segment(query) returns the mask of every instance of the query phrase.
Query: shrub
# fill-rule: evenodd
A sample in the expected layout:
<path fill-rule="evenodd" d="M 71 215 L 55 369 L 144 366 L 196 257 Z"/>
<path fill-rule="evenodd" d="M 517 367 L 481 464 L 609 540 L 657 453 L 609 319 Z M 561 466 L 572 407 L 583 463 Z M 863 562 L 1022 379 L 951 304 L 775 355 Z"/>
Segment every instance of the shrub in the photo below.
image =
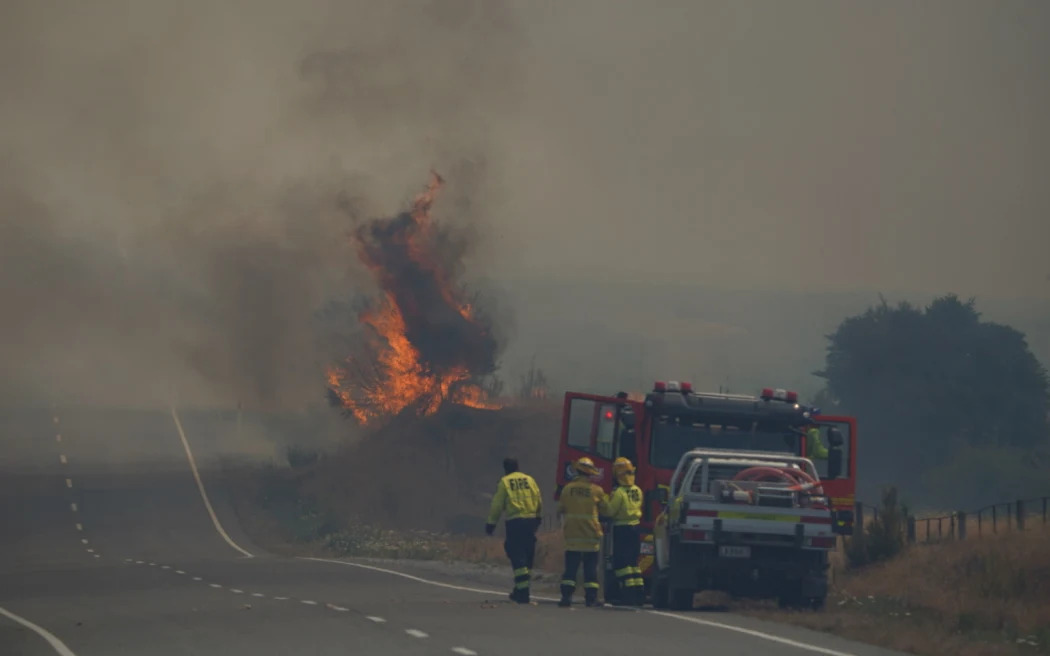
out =
<path fill-rule="evenodd" d="M 881 506 L 876 517 L 871 521 L 857 534 L 846 542 L 846 554 L 851 567 L 858 567 L 891 559 L 903 550 L 906 540 L 907 508 L 899 500 L 897 487 L 889 487 L 883 491 Z"/>

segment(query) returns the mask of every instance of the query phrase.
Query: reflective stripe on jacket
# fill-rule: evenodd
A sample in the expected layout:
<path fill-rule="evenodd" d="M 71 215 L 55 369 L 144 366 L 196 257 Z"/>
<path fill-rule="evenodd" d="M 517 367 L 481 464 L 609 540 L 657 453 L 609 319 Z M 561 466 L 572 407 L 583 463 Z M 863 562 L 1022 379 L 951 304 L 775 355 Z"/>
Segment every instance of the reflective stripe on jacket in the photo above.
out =
<path fill-rule="evenodd" d="M 599 514 L 608 515 L 608 500 L 602 488 L 585 478 L 577 478 L 569 483 L 562 489 L 559 499 L 558 508 L 563 517 L 564 550 L 569 551 L 598 551 L 603 534 L 599 520 Z"/>
<path fill-rule="evenodd" d="M 539 488 L 533 478 L 521 472 L 514 472 L 501 478 L 491 504 L 488 519 L 488 524 L 495 524 L 504 513 L 507 520 L 522 518 L 539 518 L 542 513 L 542 502 Z"/>

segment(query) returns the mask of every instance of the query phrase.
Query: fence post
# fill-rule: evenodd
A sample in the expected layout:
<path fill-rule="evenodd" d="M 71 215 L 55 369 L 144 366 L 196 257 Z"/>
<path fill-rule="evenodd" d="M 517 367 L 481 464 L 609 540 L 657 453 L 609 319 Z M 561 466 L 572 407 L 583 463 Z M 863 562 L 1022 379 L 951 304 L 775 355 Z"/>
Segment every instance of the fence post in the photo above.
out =
<path fill-rule="evenodd" d="M 928 544 L 931 540 L 931 533 L 930 524 L 931 520 L 928 516 L 925 520 L 925 540 Z"/>
<path fill-rule="evenodd" d="M 943 517 L 938 517 L 938 538 L 941 539 L 943 538 Z"/>
<path fill-rule="evenodd" d="M 981 536 L 982 534 L 982 521 L 983 509 L 977 510 L 977 521 L 978 535 Z"/>
<path fill-rule="evenodd" d="M 949 517 L 949 537 L 954 540 L 957 537 L 956 532 L 957 529 L 956 524 L 956 514 L 957 513 L 953 512 Z"/>
<path fill-rule="evenodd" d="M 907 539 L 909 543 L 916 543 L 916 521 L 914 516 L 910 515 L 907 518 Z"/>
<path fill-rule="evenodd" d="M 1025 526 L 1025 508 L 1023 500 L 1017 500 L 1015 503 L 1015 511 L 1017 528 L 1020 530 L 1024 530 Z"/>
<path fill-rule="evenodd" d="M 957 514 L 958 518 L 957 523 L 958 531 L 958 539 L 965 540 L 967 535 L 967 513 L 964 511 L 958 511 Z"/>
<path fill-rule="evenodd" d="M 991 507 L 992 513 L 992 519 L 993 523 L 992 530 L 993 534 L 997 532 L 997 505 L 994 503 Z"/>
<path fill-rule="evenodd" d="M 1048 497 L 1042 497 L 1042 512 L 1043 524 L 1046 524 L 1048 515 L 1047 511 L 1048 509 Z"/>
<path fill-rule="evenodd" d="M 864 505 L 860 502 L 855 502 L 855 526 L 863 533 L 865 528 L 864 517 Z"/>

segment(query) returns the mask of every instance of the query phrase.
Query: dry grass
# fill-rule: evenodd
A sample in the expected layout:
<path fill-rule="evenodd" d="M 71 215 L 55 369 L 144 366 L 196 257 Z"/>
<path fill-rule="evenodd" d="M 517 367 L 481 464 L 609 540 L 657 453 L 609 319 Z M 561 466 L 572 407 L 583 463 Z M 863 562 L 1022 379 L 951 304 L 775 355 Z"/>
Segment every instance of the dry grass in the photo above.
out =
<path fill-rule="evenodd" d="M 503 550 L 503 539 L 495 537 L 460 537 L 446 540 L 449 557 L 454 560 L 468 562 L 504 565 L 508 562 Z M 534 569 L 553 574 L 559 573 L 563 567 L 562 533 L 558 531 L 546 531 L 538 534 L 538 538 L 534 564 Z"/>
<path fill-rule="evenodd" d="M 1050 529 L 1040 525 L 1025 531 L 1002 532 L 993 536 L 927 545 L 918 543 L 893 560 L 856 571 L 838 571 L 828 610 L 823 613 L 792 613 L 752 607 L 747 612 L 778 621 L 787 621 L 916 654 L 960 654 L 968 656 L 1025 653 L 1050 653 Z"/>

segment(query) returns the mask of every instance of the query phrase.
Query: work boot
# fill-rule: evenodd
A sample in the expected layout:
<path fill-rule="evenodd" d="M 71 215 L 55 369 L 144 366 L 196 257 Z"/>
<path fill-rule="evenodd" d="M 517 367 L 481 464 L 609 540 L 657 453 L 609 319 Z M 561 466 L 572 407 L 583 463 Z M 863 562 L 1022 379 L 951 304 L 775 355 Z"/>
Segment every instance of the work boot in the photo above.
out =
<path fill-rule="evenodd" d="M 597 600 L 597 596 L 598 590 L 594 588 L 587 588 L 585 591 L 585 605 L 588 607 L 599 607 L 603 606 L 602 602 Z"/>
<path fill-rule="evenodd" d="M 561 588 L 561 598 L 557 605 L 560 607 L 567 607 L 571 606 L 574 588 L 570 586 L 562 585 Z"/>
<path fill-rule="evenodd" d="M 645 600 L 645 591 L 644 586 L 639 585 L 633 588 L 632 597 L 632 605 L 639 607 L 644 606 Z"/>
<path fill-rule="evenodd" d="M 530 601 L 530 592 L 528 588 L 524 588 L 522 589 L 516 589 L 513 593 L 512 591 L 511 600 L 516 602 L 520 604 L 528 604 Z"/>

